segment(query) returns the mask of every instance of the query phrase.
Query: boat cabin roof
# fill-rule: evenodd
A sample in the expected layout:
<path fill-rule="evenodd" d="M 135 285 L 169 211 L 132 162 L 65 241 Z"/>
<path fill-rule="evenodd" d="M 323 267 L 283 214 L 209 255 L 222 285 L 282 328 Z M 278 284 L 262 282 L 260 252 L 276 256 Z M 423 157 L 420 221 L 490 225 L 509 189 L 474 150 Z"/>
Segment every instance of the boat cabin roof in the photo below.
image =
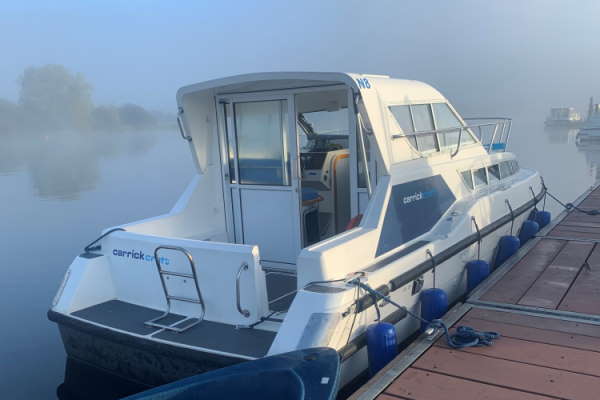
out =
<path fill-rule="evenodd" d="M 370 89 L 375 89 L 383 102 L 393 104 L 410 104 L 435 101 L 446 101 L 445 97 L 433 87 L 425 83 L 413 80 L 391 78 L 386 75 L 379 75 L 337 72 L 263 72 L 238 75 L 206 81 L 182 87 L 177 92 L 178 103 L 188 94 L 211 90 L 216 94 L 247 93 L 313 87 L 330 86 L 342 84 L 349 86 L 356 92 L 364 92 Z"/>

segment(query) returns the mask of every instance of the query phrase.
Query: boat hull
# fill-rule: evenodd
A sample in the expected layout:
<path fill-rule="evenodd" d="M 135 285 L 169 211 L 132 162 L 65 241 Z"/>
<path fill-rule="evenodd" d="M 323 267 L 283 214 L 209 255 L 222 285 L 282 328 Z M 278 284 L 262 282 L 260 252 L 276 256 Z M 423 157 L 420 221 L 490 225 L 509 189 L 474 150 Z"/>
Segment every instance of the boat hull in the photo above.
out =
<path fill-rule="evenodd" d="M 47 315 L 50 320 L 57 323 L 65 349 L 68 357 L 106 371 L 123 379 L 148 386 L 157 386 L 194 375 L 239 363 L 248 359 L 210 353 L 188 348 L 184 348 L 163 343 L 159 343 L 118 331 L 105 328 L 50 310 Z"/>

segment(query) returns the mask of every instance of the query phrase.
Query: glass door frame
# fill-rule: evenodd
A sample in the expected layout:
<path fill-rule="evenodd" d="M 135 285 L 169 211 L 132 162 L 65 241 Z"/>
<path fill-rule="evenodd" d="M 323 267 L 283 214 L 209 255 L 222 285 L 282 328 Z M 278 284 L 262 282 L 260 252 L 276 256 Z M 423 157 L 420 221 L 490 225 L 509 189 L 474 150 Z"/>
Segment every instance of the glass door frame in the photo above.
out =
<path fill-rule="evenodd" d="M 294 208 L 297 212 L 289 216 L 292 220 L 292 227 L 297 238 L 298 253 L 302 247 L 300 225 L 301 199 L 299 187 L 300 183 L 300 177 L 295 116 L 294 95 L 282 93 L 242 93 L 216 96 L 216 103 L 219 131 L 219 138 L 224 196 L 226 204 L 226 213 L 227 233 L 229 241 L 233 243 L 243 243 L 244 238 L 239 189 L 275 191 L 291 191 L 293 194 Z M 287 132 L 284 142 L 284 157 L 288 157 L 284 163 L 289 169 L 289 185 L 278 186 L 274 185 L 242 184 L 239 180 L 239 175 L 234 105 L 238 103 L 269 101 L 278 100 L 286 100 L 287 106 Z M 230 151 L 236 164 L 231 169 L 230 160 Z M 230 170 L 235 174 L 235 183 L 231 183 Z M 236 190 L 238 195 L 231 195 Z M 233 144 L 231 150 L 229 144 Z"/>

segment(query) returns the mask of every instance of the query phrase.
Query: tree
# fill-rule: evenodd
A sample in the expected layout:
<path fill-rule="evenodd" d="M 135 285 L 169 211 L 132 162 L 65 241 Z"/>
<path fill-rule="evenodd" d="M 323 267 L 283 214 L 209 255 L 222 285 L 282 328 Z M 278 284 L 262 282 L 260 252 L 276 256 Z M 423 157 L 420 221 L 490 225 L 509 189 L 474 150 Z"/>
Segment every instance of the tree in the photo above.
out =
<path fill-rule="evenodd" d="M 20 112 L 19 107 L 15 104 L 11 102 L 6 100 L 0 99 L 0 134 L 5 133 L 9 134 L 15 131 L 19 128 L 20 118 Z"/>
<path fill-rule="evenodd" d="M 87 129 L 90 124 L 90 117 L 93 106 L 91 98 L 91 87 L 81 74 L 74 74 L 70 72 L 62 65 L 48 65 L 40 67 L 30 67 L 25 70 L 20 80 L 21 89 L 19 102 L 28 120 L 33 122 L 36 129 Z"/>
<path fill-rule="evenodd" d="M 151 114 L 143 108 L 137 105 L 133 104 L 126 104 L 119 107 L 119 117 L 121 122 L 125 127 L 136 130 L 142 129 L 149 128 L 153 127 L 156 123 L 156 121 L 152 114 Z"/>
<path fill-rule="evenodd" d="M 119 109 L 117 107 L 108 105 L 109 106 L 97 106 L 92 112 L 91 118 L 92 126 L 94 130 L 103 131 L 107 131 L 111 132 L 119 130 L 121 127 L 121 121 L 119 113 Z"/>

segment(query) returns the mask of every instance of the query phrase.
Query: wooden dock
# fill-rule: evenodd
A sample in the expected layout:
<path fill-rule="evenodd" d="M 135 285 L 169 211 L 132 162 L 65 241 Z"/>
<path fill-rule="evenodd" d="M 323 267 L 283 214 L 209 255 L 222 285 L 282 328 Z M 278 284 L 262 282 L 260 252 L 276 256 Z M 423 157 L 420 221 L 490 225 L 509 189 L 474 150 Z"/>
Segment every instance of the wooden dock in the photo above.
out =
<path fill-rule="evenodd" d="M 536 238 L 524 245 L 519 252 L 499 268 L 462 303 L 451 309 L 444 318 L 449 326 L 467 325 L 476 329 L 500 332 L 501 336 L 491 347 L 477 347 L 455 350 L 448 347 L 444 338 L 432 338 L 420 337 L 367 383 L 350 397 L 354 400 L 391 400 L 404 399 L 425 400 L 526 399 L 531 400 L 554 399 L 600 399 L 600 244 L 600 216 L 592 216 L 575 211 L 562 214 Z M 577 202 L 582 209 L 600 209 L 600 188 L 596 187 L 582 195 Z"/>

